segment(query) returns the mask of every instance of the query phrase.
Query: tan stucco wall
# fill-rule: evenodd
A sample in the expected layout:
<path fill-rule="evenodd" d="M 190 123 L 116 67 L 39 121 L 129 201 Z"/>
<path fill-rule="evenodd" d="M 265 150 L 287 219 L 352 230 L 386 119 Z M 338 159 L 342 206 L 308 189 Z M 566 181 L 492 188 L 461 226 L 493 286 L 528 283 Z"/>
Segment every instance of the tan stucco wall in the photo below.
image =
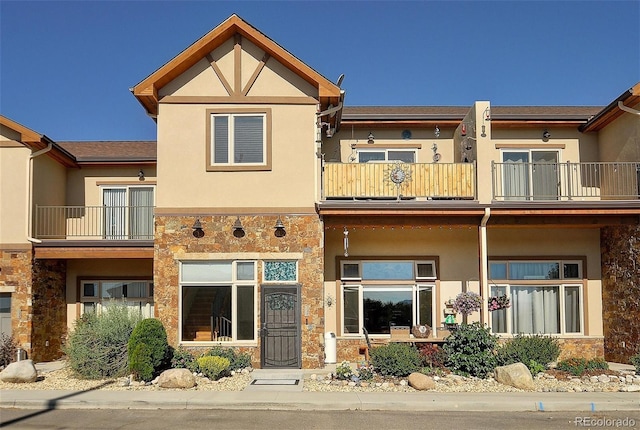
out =
<path fill-rule="evenodd" d="M 5 138 L 0 146 L 0 244 L 8 244 L 27 243 L 27 223 L 28 217 L 27 213 L 28 199 L 28 167 L 30 150 L 18 143 L 3 143 L 8 141 Z"/>
<path fill-rule="evenodd" d="M 80 169 L 69 170 L 67 181 L 67 190 L 66 205 L 94 206 L 98 206 L 102 204 L 102 188 L 107 187 L 130 186 L 154 186 L 156 179 L 156 171 L 155 167 L 142 165 L 138 166 L 117 168 L 98 168 L 84 167 Z M 141 168 L 145 175 L 145 179 L 141 181 L 138 177 L 138 173 Z"/>
<path fill-rule="evenodd" d="M 625 112 L 617 119 L 599 132 L 599 155 L 601 161 L 640 161 L 640 116 Z M 633 108 L 640 111 L 640 104 Z"/>
<path fill-rule="evenodd" d="M 37 156 L 33 161 L 33 205 L 65 205 L 66 185 L 67 169 L 63 166 L 45 155 Z"/>
<path fill-rule="evenodd" d="M 316 193 L 315 178 L 318 161 L 315 151 L 315 105 L 238 105 L 238 108 L 262 110 L 270 107 L 272 122 L 272 169 L 268 171 L 226 172 L 206 172 L 207 124 L 210 118 L 206 111 L 220 106 L 200 104 L 179 105 L 173 104 L 161 104 L 158 122 L 158 179 L 157 208 L 216 208 L 233 207 L 244 208 L 267 207 L 313 207 Z"/>

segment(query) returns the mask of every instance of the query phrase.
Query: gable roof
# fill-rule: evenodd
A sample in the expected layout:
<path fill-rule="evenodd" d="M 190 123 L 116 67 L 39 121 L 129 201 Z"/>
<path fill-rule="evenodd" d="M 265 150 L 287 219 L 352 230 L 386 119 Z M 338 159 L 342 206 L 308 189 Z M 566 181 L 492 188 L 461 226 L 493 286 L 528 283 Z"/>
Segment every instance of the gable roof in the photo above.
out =
<path fill-rule="evenodd" d="M 159 98 L 158 91 L 164 86 L 183 73 L 207 55 L 236 34 L 240 34 L 312 85 L 318 89 L 320 99 L 323 106 L 327 106 L 331 103 L 337 105 L 340 101 L 341 91 L 339 87 L 294 56 L 254 27 L 234 13 L 226 20 L 205 35 L 131 89 L 132 93 L 144 107 L 147 112 L 153 116 L 157 115 Z"/>
<path fill-rule="evenodd" d="M 0 125 L 7 127 L 20 135 L 20 143 L 31 149 L 33 151 L 38 151 L 46 148 L 50 145 L 51 149 L 45 154 L 48 156 L 67 167 L 77 167 L 74 157 L 68 152 L 52 140 L 46 136 L 28 128 L 0 114 Z"/>
<path fill-rule="evenodd" d="M 596 131 L 600 130 L 613 121 L 622 115 L 625 112 L 618 106 L 621 102 L 624 106 L 632 108 L 640 103 L 640 81 L 631 88 L 624 92 L 607 106 L 594 116 L 584 125 L 580 127 L 580 131 L 585 132 Z"/>
<path fill-rule="evenodd" d="M 114 163 L 123 164 L 155 164 L 157 159 L 156 141 L 64 141 L 57 144 L 73 155 L 79 165 Z"/>

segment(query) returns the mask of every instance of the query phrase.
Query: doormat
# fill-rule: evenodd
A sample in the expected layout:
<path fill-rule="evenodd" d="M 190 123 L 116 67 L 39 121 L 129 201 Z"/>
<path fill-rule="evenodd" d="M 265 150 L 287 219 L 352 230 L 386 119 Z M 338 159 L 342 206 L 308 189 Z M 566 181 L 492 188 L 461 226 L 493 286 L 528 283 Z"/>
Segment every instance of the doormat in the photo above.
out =
<path fill-rule="evenodd" d="M 252 381 L 250 385 L 298 385 L 299 383 L 299 379 L 256 379 Z"/>

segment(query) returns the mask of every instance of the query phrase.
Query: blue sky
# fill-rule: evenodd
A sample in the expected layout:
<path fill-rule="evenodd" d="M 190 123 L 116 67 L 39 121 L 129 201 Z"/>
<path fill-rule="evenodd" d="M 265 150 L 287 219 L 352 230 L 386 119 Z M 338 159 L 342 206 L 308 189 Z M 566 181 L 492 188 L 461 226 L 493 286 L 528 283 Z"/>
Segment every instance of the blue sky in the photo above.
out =
<path fill-rule="evenodd" d="M 235 12 L 333 82 L 343 73 L 347 105 L 427 105 L 470 106 L 475 100 L 489 100 L 494 105 L 606 105 L 640 80 L 640 0 L 612 1 L 286 1 L 231 1 L 0 1 L 0 113 L 56 140 L 134 140 L 155 139 L 155 125 L 128 90 Z"/>

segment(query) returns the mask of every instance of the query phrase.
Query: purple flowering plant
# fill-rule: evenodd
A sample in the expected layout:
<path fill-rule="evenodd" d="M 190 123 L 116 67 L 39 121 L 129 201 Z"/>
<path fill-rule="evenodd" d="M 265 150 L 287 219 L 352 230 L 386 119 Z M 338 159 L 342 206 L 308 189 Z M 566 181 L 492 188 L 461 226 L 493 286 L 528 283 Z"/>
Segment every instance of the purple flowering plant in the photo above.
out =
<path fill-rule="evenodd" d="M 510 300 L 508 296 L 504 295 L 498 296 L 490 297 L 488 301 L 488 311 L 492 311 L 509 308 L 510 306 Z"/>
<path fill-rule="evenodd" d="M 476 293 L 472 292 L 462 292 L 456 296 L 454 301 L 453 308 L 456 312 L 466 316 L 472 313 L 480 310 L 481 306 L 481 300 L 480 296 Z"/>

